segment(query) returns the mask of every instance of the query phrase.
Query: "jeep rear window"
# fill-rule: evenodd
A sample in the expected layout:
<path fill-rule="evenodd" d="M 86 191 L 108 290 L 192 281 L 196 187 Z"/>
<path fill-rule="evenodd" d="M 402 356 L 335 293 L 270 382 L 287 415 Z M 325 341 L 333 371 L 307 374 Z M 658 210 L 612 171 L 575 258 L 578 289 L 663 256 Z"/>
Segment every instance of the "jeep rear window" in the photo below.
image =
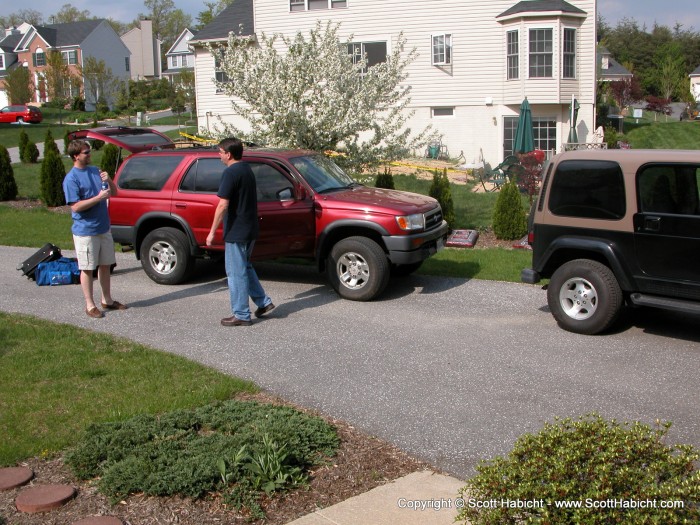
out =
<path fill-rule="evenodd" d="M 123 166 L 118 179 L 118 185 L 120 189 L 155 191 L 161 190 L 173 172 L 183 159 L 183 155 L 160 155 L 156 156 L 135 156 L 128 160 Z"/>
<path fill-rule="evenodd" d="M 624 182 L 621 168 L 616 162 L 608 161 L 580 160 L 562 161 L 557 167 L 551 183 L 549 202 L 549 209 L 553 214 L 561 216 L 597 219 L 618 220 L 624 217 L 626 209 Z"/>

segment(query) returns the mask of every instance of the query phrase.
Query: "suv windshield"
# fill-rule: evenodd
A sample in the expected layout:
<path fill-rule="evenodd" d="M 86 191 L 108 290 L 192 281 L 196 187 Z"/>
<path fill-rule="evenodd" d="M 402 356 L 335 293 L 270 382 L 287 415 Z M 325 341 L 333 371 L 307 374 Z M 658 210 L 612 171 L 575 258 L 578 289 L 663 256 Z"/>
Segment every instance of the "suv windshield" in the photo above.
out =
<path fill-rule="evenodd" d="M 324 193 L 344 189 L 358 184 L 330 159 L 320 155 L 291 158 L 290 161 L 294 167 L 298 170 L 317 193 Z"/>

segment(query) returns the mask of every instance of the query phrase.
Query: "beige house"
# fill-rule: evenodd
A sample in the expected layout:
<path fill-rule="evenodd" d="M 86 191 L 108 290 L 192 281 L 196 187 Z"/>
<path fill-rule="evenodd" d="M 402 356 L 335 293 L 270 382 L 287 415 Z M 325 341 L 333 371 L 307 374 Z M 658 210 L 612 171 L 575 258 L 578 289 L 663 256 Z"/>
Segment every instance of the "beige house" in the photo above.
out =
<path fill-rule="evenodd" d="M 413 129 L 421 129 L 430 124 L 443 135 L 443 142 L 453 158 L 462 151 L 467 161 L 484 160 L 493 165 L 511 153 L 521 103 L 526 96 L 531 104 L 536 147 L 551 152 L 560 151 L 568 136 L 572 95 L 578 102 L 577 134 L 581 143 L 592 140 L 596 83 L 596 0 L 487 0 L 418 2 L 405 0 L 237 0 L 191 39 L 190 45 L 194 46 L 198 121 L 199 127 L 213 129 L 219 119 L 243 125 L 232 111 L 230 100 L 216 88 L 213 79 L 222 75 L 215 67 L 214 59 L 203 44 L 227 41 L 230 30 L 245 36 L 280 33 L 290 36 L 312 29 L 318 20 L 340 23 L 340 33 L 346 36 L 353 51 L 367 54 L 370 61 L 383 61 L 396 43 L 401 31 L 407 39 L 406 49 L 416 48 L 420 56 L 409 67 L 406 82 L 412 86 L 410 109 L 415 112 L 408 125 Z"/>
<path fill-rule="evenodd" d="M 155 79 L 161 78 L 162 69 L 161 64 L 161 41 L 156 38 L 153 34 L 152 20 L 141 20 L 139 27 L 130 30 L 121 36 L 121 40 L 131 52 L 129 69 L 132 80 Z"/>

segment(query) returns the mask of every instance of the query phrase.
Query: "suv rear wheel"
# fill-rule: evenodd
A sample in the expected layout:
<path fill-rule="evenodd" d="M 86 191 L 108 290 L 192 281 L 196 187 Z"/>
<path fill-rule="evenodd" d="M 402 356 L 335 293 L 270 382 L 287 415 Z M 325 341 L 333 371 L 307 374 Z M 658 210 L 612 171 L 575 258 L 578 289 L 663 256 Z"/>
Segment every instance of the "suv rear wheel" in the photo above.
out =
<path fill-rule="evenodd" d="M 369 301 L 382 292 L 388 283 L 390 273 L 388 260 L 382 248 L 374 241 L 365 237 L 356 236 L 347 238 L 340 241 L 332 248 L 327 265 L 328 277 L 334 289 L 344 298 L 359 301 Z"/>
<path fill-rule="evenodd" d="M 170 285 L 178 284 L 186 280 L 190 275 L 196 262 L 189 252 L 189 243 L 185 233 L 175 228 L 166 227 L 154 230 L 145 237 L 140 249 L 141 263 L 146 274 L 156 283 Z"/>
<path fill-rule="evenodd" d="M 548 305 L 554 317 L 562 328 L 575 333 L 591 335 L 604 331 L 615 321 L 622 307 L 622 292 L 613 272 L 606 266 L 596 261 L 585 259 L 578 259 L 566 263 L 554 272 L 547 290 Z"/>

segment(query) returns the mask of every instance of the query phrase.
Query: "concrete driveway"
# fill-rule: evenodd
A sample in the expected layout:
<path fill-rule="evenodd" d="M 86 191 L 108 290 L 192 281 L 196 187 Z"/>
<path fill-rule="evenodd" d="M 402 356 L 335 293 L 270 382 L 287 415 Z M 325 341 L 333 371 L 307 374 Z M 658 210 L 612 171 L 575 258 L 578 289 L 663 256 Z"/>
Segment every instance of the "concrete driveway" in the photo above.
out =
<path fill-rule="evenodd" d="M 0 310 L 21 313 L 126 337 L 165 351 L 176 353 L 249 380 L 287 399 L 348 422 L 366 432 L 388 440 L 408 452 L 460 478 L 471 475 L 478 460 L 509 452 L 515 439 L 525 431 L 535 432 L 556 416 L 577 416 L 596 410 L 606 417 L 652 423 L 657 419 L 672 421 L 671 441 L 700 445 L 700 419 L 696 416 L 700 397 L 700 337 L 697 327 L 698 318 L 650 310 L 628 313 L 614 333 L 594 338 L 571 334 L 558 329 L 547 309 L 545 293 L 537 287 L 511 283 L 414 276 L 390 282 L 389 291 L 378 302 L 362 303 L 340 300 L 320 275 L 310 268 L 265 264 L 258 267 L 264 286 L 278 306 L 270 317 L 249 327 L 223 328 L 218 320 L 230 314 L 222 264 L 200 263 L 197 281 L 168 288 L 149 281 L 132 254 L 119 254 L 113 285 L 115 298 L 132 306 L 125 312 L 109 312 L 103 320 L 87 318 L 78 286 L 40 287 L 22 277 L 15 267 L 35 250 L 4 247 L 0 249 Z"/>

